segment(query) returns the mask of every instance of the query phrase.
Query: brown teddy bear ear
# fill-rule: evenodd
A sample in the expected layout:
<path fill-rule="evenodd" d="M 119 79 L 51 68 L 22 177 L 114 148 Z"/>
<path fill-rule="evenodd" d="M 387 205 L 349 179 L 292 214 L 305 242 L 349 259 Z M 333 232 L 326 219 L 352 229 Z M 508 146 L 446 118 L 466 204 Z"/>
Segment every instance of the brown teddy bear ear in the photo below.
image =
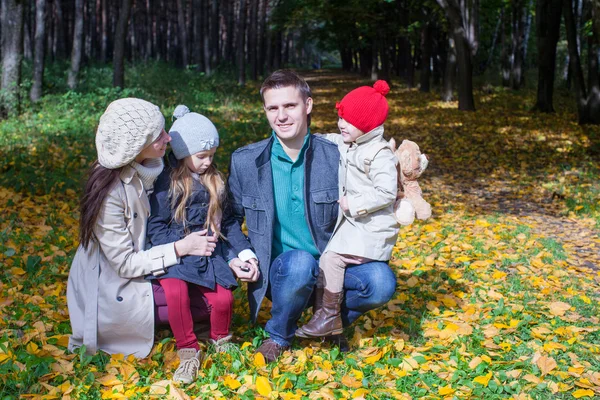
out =
<path fill-rule="evenodd" d="M 396 143 L 394 138 L 392 138 L 388 141 L 388 145 L 390 149 L 394 152 L 395 152 L 397 147 L 396 148 Z"/>

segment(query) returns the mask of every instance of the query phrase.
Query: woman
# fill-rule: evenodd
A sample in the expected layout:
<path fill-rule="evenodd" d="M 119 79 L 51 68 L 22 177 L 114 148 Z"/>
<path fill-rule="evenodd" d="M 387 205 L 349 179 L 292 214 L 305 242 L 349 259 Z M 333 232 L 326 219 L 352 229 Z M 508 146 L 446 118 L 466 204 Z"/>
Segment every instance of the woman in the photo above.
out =
<path fill-rule="evenodd" d="M 179 263 L 179 258 L 187 255 L 210 256 L 215 248 L 215 240 L 197 231 L 178 241 L 146 249 L 146 225 L 150 209 L 148 195 L 152 191 L 154 182 L 163 169 L 162 157 L 171 138 L 164 129 L 164 118 L 157 106 L 141 99 L 125 98 L 112 102 L 101 117 L 96 136 L 98 159 L 92 166 L 80 204 L 80 244 L 73 261 L 68 279 L 67 298 L 72 330 L 69 345 L 70 351 L 85 344 L 87 353 L 92 354 L 100 350 L 110 353 L 132 354 L 143 359 L 150 353 L 154 340 L 154 326 L 155 302 L 152 285 L 144 276 L 150 274 L 157 276 L 165 273 L 168 267 Z M 208 313 L 205 303 L 195 304 L 201 318 L 208 318 Z"/>

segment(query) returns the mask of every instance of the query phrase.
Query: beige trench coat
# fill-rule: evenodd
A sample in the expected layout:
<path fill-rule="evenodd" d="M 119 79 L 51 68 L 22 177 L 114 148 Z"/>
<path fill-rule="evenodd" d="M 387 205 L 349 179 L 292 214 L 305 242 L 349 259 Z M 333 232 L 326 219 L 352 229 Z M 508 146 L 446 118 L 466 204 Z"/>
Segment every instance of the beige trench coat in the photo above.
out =
<path fill-rule="evenodd" d="M 143 278 L 148 274 L 160 275 L 170 266 L 178 262 L 173 244 L 161 245 L 145 251 L 146 225 L 150 209 L 148 197 L 136 172 L 132 167 L 126 165 L 120 175 L 120 180 L 108 195 L 99 216 L 94 232 L 98 241 L 90 243 L 87 251 L 79 246 L 70 269 L 67 290 L 67 299 L 72 329 L 69 345 L 71 351 L 84 344 L 89 355 L 101 350 L 111 354 L 121 353 L 142 358 L 150 353 L 154 340 L 154 304 L 151 283 Z"/>
<path fill-rule="evenodd" d="M 383 138 L 384 126 L 380 126 L 358 138 L 352 145 L 345 144 L 340 134 L 325 134 L 325 138 L 336 143 L 340 152 L 339 176 L 339 197 L 347 196 L 349 212 L 340 211 L 333 235 L 325 251 L 329 251 L 368 258 L 373 260 L 388 261 L 396 243 L 399 227 L 393 213 L 393 207 L 397 192 L 397 159 Z M 365 166 L 365 158 L 369 163 L 367 175 Z"/>

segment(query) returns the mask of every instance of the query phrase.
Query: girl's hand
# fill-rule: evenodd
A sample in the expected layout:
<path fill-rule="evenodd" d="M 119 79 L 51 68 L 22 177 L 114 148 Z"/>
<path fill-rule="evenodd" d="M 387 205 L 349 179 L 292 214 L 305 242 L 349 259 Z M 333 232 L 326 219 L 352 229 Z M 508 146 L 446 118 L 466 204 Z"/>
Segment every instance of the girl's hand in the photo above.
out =
<path fill-rule="evenodd" d="M 178 257 L 181 257 L 186 255 L 207 256 L 211 256 L 216 246 L 217 240 L 218 240 L 216 236 L 206 236 L 208 232 L 206 229 L 201 231 L 191 233 L 184 238 L 176 242 L 175 243 L 175 250 Z"/>
<path fill-rule="evenodd" d="M 348 201 L 346 196 L 344 196 L 338 200 L 338 202 L 341 208 L 344 212 L 348 212 L 349 210 Z"/>
<path fill-rule="evenodd" d="M 229 263 L 230 268 L 232 269 L 237 278 L 245 282 L 253 282 L 257 281 L 260 274 L 258 268 L 256 259 L 252 259 L 248 262 L 245 262 L 238 258 L 233 258 Z"/>

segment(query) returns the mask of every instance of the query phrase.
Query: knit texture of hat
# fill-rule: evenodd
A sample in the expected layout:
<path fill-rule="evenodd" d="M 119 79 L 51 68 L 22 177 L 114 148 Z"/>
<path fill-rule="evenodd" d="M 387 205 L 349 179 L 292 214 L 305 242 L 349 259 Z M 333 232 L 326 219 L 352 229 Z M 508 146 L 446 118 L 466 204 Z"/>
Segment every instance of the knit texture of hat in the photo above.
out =
<path fill-rule="evenodd" d="M 95 138 L 99 164 L 106 168 L 115 169 L 131 163 L 138 156 L 141 151 L 159 137 L 164 127 L 164 117 L 157 106 L 145 100 L 134 98 L 123 98 L 111 102 L 100 119 Z"/>
<path fill-rule="evenodd" d="M 173 116 L 176 119 L 169 132 L 172 139 L 170 143 L 171 147 L 176 158 L 179 160 L 202 151 L 209 150 L 219 145 L 219 136 L 216 128 L 212 122 L 206 117 L 198 113 L 190 112 L 189 108 L 184 105 L 178 105 L 174 111 Z"/>
<path fill-rule="evenodd" d="M 373 86 L 363 86 L 353 90 L 346 95 L 336 106 L 339 116 L 363 132 L 366 133 L 383 124 L 387 117 L 389 109 L 388 103 L 385 97 L 390 91 L 389 85 L 383 80 L 377 80 Z"/>

